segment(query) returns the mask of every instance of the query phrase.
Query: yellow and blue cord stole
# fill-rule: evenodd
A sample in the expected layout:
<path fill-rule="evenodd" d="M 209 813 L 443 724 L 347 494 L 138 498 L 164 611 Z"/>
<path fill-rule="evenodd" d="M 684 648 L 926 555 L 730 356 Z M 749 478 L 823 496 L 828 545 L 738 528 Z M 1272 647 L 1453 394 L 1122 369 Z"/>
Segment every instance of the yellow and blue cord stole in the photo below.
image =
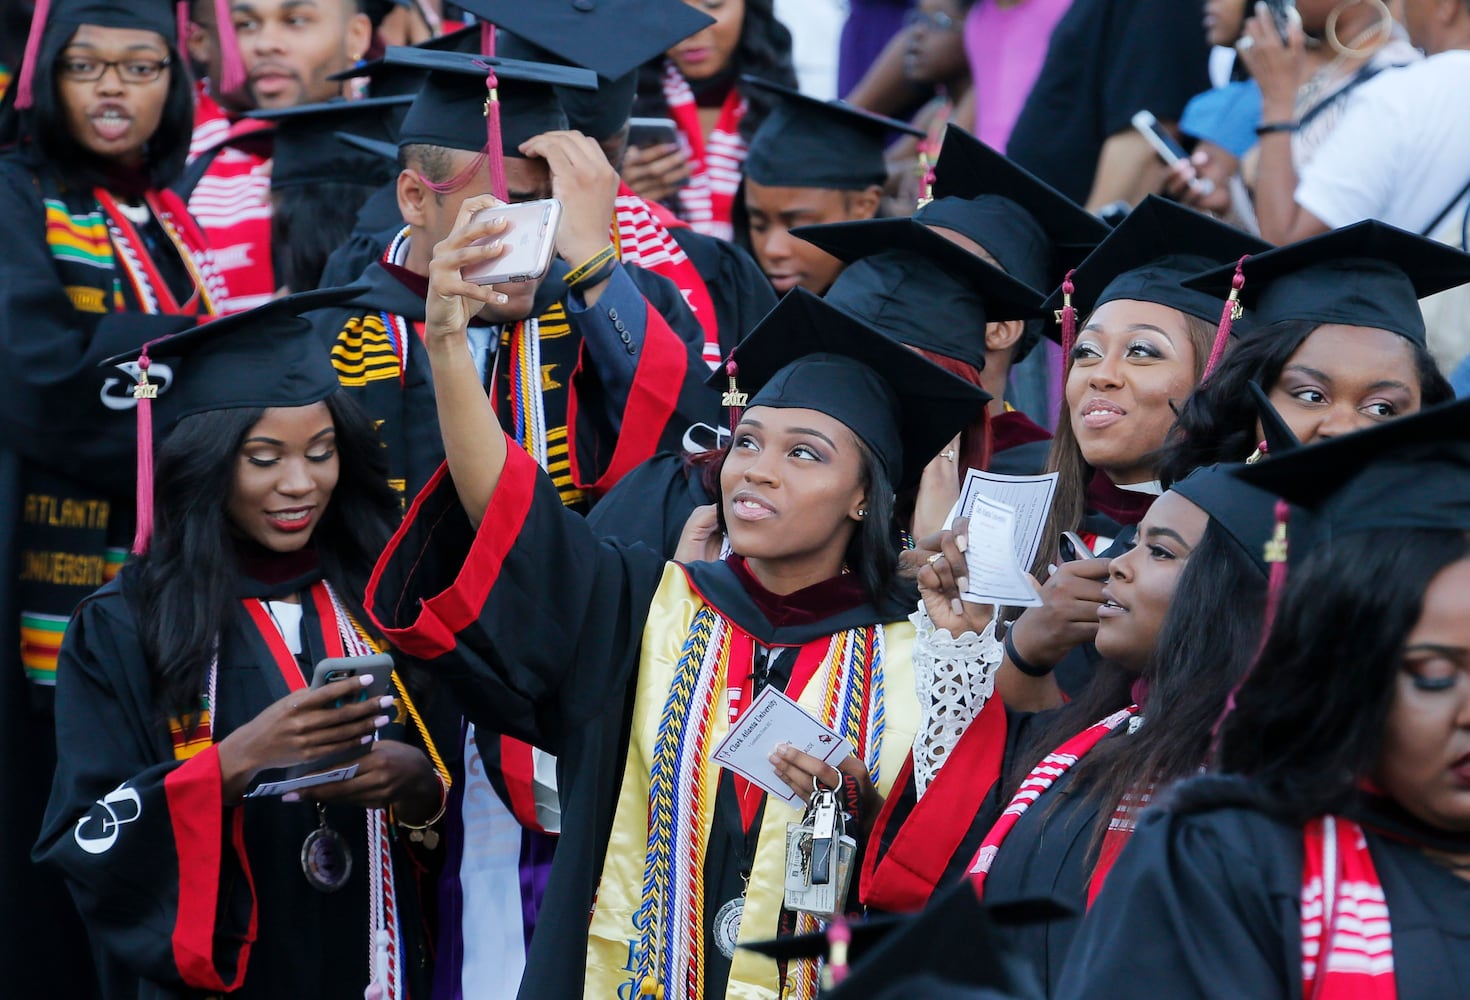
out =
<path fill-rule="evenodd" d="M 704 868 L 720 774 L 709 754 L 729 730 L 726 675 L 732 648 L 749 648 L 750 638 L 694 592 L 681 568 L 670 563 L 651 607 L 641 652 L 627 761 L 589 935 L 586 995 L 607 997 L 638 996 L 645 983 L 660 988 L 665 1000 L 703 1000 L 706 928 Z M 887 791 L 911 744 L 919 719 L 911 672 L 912 626 L 902 623 L 847 630 L 820 637 L 806 647 L 821 663 L 797 702 L 854 742 L 881 792 Z M 767 799 L 738 940 L 775 937 L 783 896 L 786 824 L 801 818 L 798 809 Z M 818 979 L 816 962 L 792 963 L 783 984 L 775 961 L 741 950 L 732 962 L 728 997 L 815 997 Z M 816 920 L 802 920 L 797 931 L 817 929 Z"/>

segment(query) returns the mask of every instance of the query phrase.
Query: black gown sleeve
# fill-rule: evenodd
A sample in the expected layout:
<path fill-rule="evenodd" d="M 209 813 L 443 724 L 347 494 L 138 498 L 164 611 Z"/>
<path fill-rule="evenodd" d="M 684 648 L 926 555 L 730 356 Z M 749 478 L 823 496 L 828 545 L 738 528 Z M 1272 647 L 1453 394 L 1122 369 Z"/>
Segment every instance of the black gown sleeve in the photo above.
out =
<path fill-rule="evenodd" d="M 601 537 L 617 539 L 626 543 L 639 543 L 656 549 L 666 558 L 672 558 L 689 517 L 697 506 L 715 502 L 705 491 L 699 479 L 699 470 L 690 468 L 681 454 L 665 452 L 657 455 L 641 464 L 626 476 L 592 508 L 587 518 L 589 526 Z"/>
<path fill-rule="evenodd" d="M 580 516 L 564 507 L 552 482 L 525 452 L 511 444 L 506 466 L 478 530 L 471 529 L 445 465 L 431 479 L 380 558 L 367 592 L 366 607 L 388 639 L 450 684 L 466 717 L 476 725 L 558 753 L 567 733 L 617 704 L 633 672 L 649 607 L 664 570 L 664 561 L 654 550 L 598 539 Z"/>
<path fill-rule="evenodd" d="M 136 436 L 131 374 L 97 367 L 104 358 L 140 347 L 146 341 L 192 327 L 194 318 L 133 313 L 83 313 L 74 308 L 47 248 L 45 206 L 28 170 L 14 159 L 0 161 L 0 218 L 5 219 L 4 265 L 0 267 L 0 369 L 6 373 L 6 390 L 0 394 L 0 432 L 7 445 L 31 462 L 106 493 L 125 492 L 133 477 Z M 165 384 L 170 375 L 154 370 L 155 380 Z"/>
<path fill-rule="evenodd" d="M 46 816 L 33 857 L 61 871 L 97 948 L 141 979 L 211 991 L 231 990 L 242 982 L 256 923 L 255 896 L 244 847 L 242 809 L 224 806 L 218 755 L 213 746 L 182 762 L 174 760 L 167 734 L 150 699 L 149 672 L 129 613 L 115 583 L 80 607 L 61 648 L 55 705 L 58 763 Z"/>
<path fill-rule="evenodd" d="M 1189 815 L 1159 811 L 1146 814 L 1117 861 L 1077 935 L 1056 995 L 1061 1000 L 1127 995 L 1262 1000 L 1300 996 L 1300 906 L 1301 834 L 1248 809 L 1228 809 Z"/>

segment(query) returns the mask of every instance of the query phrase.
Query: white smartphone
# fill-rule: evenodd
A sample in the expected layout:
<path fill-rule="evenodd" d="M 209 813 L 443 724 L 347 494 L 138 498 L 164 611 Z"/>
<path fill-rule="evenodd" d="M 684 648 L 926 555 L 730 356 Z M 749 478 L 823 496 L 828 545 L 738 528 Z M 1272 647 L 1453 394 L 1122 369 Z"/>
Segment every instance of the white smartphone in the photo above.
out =
<path fill-rule="evenodd" d="M 508 229 L 499 236 L 476 241 L 477 246 L 499 239 L 509 246 L 507 252 L 497 259 L 464 269 L 461 274 L 466 280 L 479 285 L 514 283 L 536 280 L 545 275 L 555 250 L 555 240 L 563 206 L 556 198 L 484 208 L 470 219 L 473 224 L 501 217 L 506 218 Z"/>
<path fill-rule="evenodd" d="M 1152 113 L 1146 109 L 1139 111 L 1132 116 L 1131 124 L 1149 143 L 1163 162 L 1170 167 L 1188 158 L 1188 154 L 1178 142 L 1165 130 L 1161 127 Z M 1207 195 L 1213 193 L 1216 185 L 1208 178 L 1196 177 L 1190 182 L 1190 186 L 1198 195 Z"/>

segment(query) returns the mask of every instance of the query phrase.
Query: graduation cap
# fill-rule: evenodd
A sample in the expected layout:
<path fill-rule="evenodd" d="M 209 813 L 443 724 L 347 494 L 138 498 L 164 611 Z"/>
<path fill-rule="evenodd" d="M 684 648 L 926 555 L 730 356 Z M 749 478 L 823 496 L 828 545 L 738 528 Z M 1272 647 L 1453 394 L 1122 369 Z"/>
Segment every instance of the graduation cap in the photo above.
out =
<path fill-rule="evenodd" d="M 1269 566 L 1265 557 L 1265 546 L 1275 533 L 1277 496 L 1244 482 L 1233 473 L 1243 466 L 1233 463 L 1223 463 L 1196 469 L 1183 479 L 1172 484 L 1169 489 L 1204 510 L 1210 517 L 1250 559 L 1264 579 L 1269 576 Z"/>
<path fill-rule="evenodd" d="M 176 6 L 168 0 L 36 0 L 18 77 L 15 83 L 16 93 L 14 105 L 17 111 L 27 109 L 33 105 L 32 89 L 36 65 L 43 57 L 42 40 L 53 27 L 59 32 L 50 36 L 52 46 L 59 45 L 81 25 L 149 31 L 159 33 L 176 54 L 182 52 L 187 34 L 188 4 L 182 1 Z M 48 52 L 47 57 L 54 57 L 56 53 Z M 175 72 L 182 71 L 183 67 L 175 67 Z"/>
<path fill-rule="evenodd" d="M 1329 535 L 1410 528 L 1470 529 L 1470 399 L 1460 399 L 1362 430 L 1305 446 L 1239 469 L 1234 473 L 1244 481 L 1315 513 L 1318 524 Z"/>
<path fill-rule="evenodd" d="M 381 58 L 362 62 L 347 70 L 331 75 L 327 79 L 340 82 L 358 78 L 367 79 L 367 93 L 373 97 L 407 95 L 412 96 L 417 94 L 428 72 L 421 67 L 391 61 Z M 428 39 L 410 47 L 430 51 L 450 51 L 473 55 L 481 54 L 482 31 L 478 25 L 472 25 Z"/>
<path fill-rule="evenodd" d="M 345 145 L 337 137 L 340 131 L 385 143 L 396 142 L 397 127 L 412 100 L 409 95 L 371 98 L 353 101 L 341 100 L 276 109 L 252 111 L 246 117 L 275 122 L 274 153 L 271 175 L 272 190 L 295 186 L 335 182 L 343 180 L 375 184 L 385 183 L 392 175 L 379 156 L 372 152 Z"/>
<path fill-rule="evenodd" d="M 428 72 L 400 127 L 399 145 L 421 144 L 475 152 L 487 150 L 487 115 L 492 107 L 499 105 L 501 144 L 502 155 L 520 156 L 519 146 L 529 139 L 548 131 L 566 128 L 566 117 L 556 94 L 556 87 L 595 89 L 595 74 L 581 69 L 470 54 L 395 46 L 387 48 L 383 62 Z M 487 86 L 492 69 L 496 85 L 493 91 Z M 492 92 L 498 95 L 498 101 L 486 100 Z"/>
<path fill-rule="evenodd" d="M 292 407 L 309 405 L 325 399 L 340 386 L 328 353 L 304 313 L 346 303 L 369 289 L 364 285 L 312 290 L 278 298 L 254 309 L 218 318 L 104 360 L 102 368 L 132 363 L 140 373 L 134 391 L 138 406 L 138 525 L 133 552 L 145 552 L 152 529 L 152 502 L 153 400 L 157 398 L 159 423 L 166 431 L 184 417 L 211 410 L 262 407 Z M 174 375 L 163 393 L 147 377 L 154 358 L 167 360 Z"/>
<path fill-rule="evenodd" d="M 1258 451 L 1263 455 L 1279 456 L 1300 447 L 1300 442 L 1293 431 L 1270 402 L 1267 393 L 1258 382 L 1250 380 L 1247 387 L 1256 407 L 1264 438 Z"/>
<path fill-rule="evenodd" d="M 1283 320 L 1300 320 L 1318 324 L 1338 324 L 1385 329 L 1422 346 L 1426 343 L 1426 329 L 1418 299 L 1470 281 L 1470 254 L 1373 219 L 1250 256 L 1241 267 L 1244 282 L 1239 294 L 1242 305 L 1251 310 L 1252 329 Z M 1188 287 L 1221 294 L 1230 291 L 1233 266 L 1214 268 L 1185 282 Z"/>
<path fill-rule="evenodd" d="M 604 80 L 613 81 L 625 76 L 690 36 L 716 22 L 714 18 L 679 0 L 490 0 L 456 0 L 459 7 L 551 53 L 570 64 L 591 70 Z"/>
<path fill-rule="evenodd" d="M 996 926 L 1020 926 L 1059 919 L 1074 911 L 1050 899 L 1018 900 L 1001 904 L 982 903 L 968 879 L 940 891 L 925 909 L 916 914 L 877 917 L 848 925 L 850 936 L 845 963 L 833 953 L 831 936 L 825 932 L 787 937 L 740 946 L 783 962 L 805 959 L 824 959 L 831 965 L 851 965 L 850 971 L 834 989 L 822 995 L 829 1000 L 852 1000 L 875 997 L 937 997 L 999 996 L 1018 1000 L 1028 1000 L 1044 995 L 1030 970 L 1005 953 L 996 932 Z M 941 984 L 944 993 L 918 989 L 918 983 Z"/>
<path fill-rule="evenodd" d="M 1040 316 L 1044 294 L 912 218 L 866 220 L 795 228 L 792 233 L 849 264 L 826 294 L 824 300 L 902 343 L 957 359 L 982 370 L 985 362 L 984 328 L 987 323 Z"/>
<path fill-rule="evenodd" d="M 895 491 L 916 484 L 926 463 L 983 409 L 991 396 L 803 289 L 793 289 L 735 348 L 725 366 L 711 375 L 708 384 L 718 387 L 726 376 L 730 382 L 725 404 L 733 408 L 761 406 L 812 409 L 827 414 L 851 429 L 881 462 Z"/>
<path fill-rule="evenodd" d="M 888 134 L 897 131 L 920 137 L 925 133 L 905 123 L 881 116 L 841 101 L 824 101 L 809 97 L 795 90 L 751 76 L 743 76 L 744 83 L 770 94 L 777 103 L 750 140 L 743 168 L 744 176 L 761 185 L 838 190 L 861 190 L 884 183 L 887 175 L 884 154 Z"/>
<path fill-rule="evenodd" d="M 1071 277 L 1071 305 L 1083 315 L 1108 302 L 1121 299 L 1134 299 L 1168 306 L 1195 317 L 1211 321 L 1218 320 L 1224 300 L 1223 294 L 1212 294 L 1183 284 L 1202 271 L 1230 262 L 1232 269 L 1240 257 L 1268 250 L 1270 245 L 1214 218 L 1151 194 L 1083 260 Z M 1065 292 L 1058 290 L 1048 299 L 1047 308 L 1062 308 Z"/>
<path fill-rule="evenodd" d="M 949 124 L 934 170 L 933 201 L 918 210 L 914 217 L 925 223 L 957 230 L 984 247 L 1006 271 L 1037 288 L 1051 289 L 1059 285 L 1066 270 L 1074 267 L 1112 232 L 1108 225 L 1056 189 L 956 125 Z"/>

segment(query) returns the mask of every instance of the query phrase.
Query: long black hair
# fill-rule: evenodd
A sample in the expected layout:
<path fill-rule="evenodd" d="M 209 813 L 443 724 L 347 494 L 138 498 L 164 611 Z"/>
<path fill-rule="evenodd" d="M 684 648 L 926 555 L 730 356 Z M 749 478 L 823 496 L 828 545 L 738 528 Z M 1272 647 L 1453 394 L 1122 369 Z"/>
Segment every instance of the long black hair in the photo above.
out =
<path fill-rule="evenodd" d="M 239 563 L 226 509 L 245 436 L 262 417 L 263 409 L 224 409 L 183 418 L 158 449 L 155 473 L 155 528 L 150 550 L 128 566 L 130 597 L 138 603 L 142 647 L 155 672 L 155 694 L 160 707 L 171 715 L 189 717 L 197 711 L 222 622 L 227 620 L 237 595 Z M 325 400 L 335 427 L 340 477 L 312 539 L 323 575 L 358 622 L 369 626 L 360 602 L 375 559 L 388 538 L 400 510 L 397 496 L 389 485 L 381 445 L 367 416 L 340 389 Z"/>
<path fill-rule="evenodd" d="M 1098 846 L 1118 805 L 1131 793 L 1150 788 L 1156 795 L 1172 783 L 1195 775 L 1207 761 L 1212 733 L 1231 691 L 1249 669 L 1260 643 L 1268 578 L 1243 548 L 1212 519 L 1181 573 L 1152 656 L 1142 675 L 1147 684 L 1142 727 L 1127 740 L 1104 740 L 1077 764 L 1075 782 L 1099 803 L 1099 816 L 1093 843 Z"/>
<path fill-rule="evenodd" d="M 277 285 L 295 293 L 319 288 L 328 257 L 351 237 L 361 206 L 379 189 L 379 184 L 343 180 L 331 182 L 285 187 L 272 194 L 272 256 Z"/>
<path fill-rule="evenodd" d="M 1183 402 L 1162 454 L 1159 479 L 1165 488 L 1201 467 L 1223 462 L 1242 462 L 1258 447 L 1256 406 L 1246 385 L 1253 380 L 1268 392 L 1276 385 L 1289 359 L 1321 324 L 1309 321 L 1283 320 L 1265 326 L 1231 347 L 1216 370 Z M 1425 347 L 1406 340 L 1413 351 L 1423 407 L 1453 399 L 1454 391 Z"/>
<path fill-rule="evenodd" d="M 1349 533 L 1313 550 L 1292 572 L 1257 668 L 1236 696 L 1236 708 L 1222 730 L 1219 769 L 1252 776 L 1285 815 L 1298 821 L 1345 808 L 1356 798 L 1358 780 L 1371 775 L 1379 757 L 1405 640 L 1418 621 L 1429 582 L 1444 568 L 1470 556 L 1470 541 L 1463 532 L 1443 529 L 1400 529 L 1387 539 L 1380 533 Z"/>
<path fill-rule="evenodd" d="M 87 151 L 72 135 L 61 100 L 57 62 L 78 28 L 74 24 L 58 22 L 47 25 L 39 49 L 32 83 L 33 105 L 20 112 L 14 108 L 17 86 L 9 87 L 0 106 L 0 150 L 18 149 L 26 155 L 31 166 L 58 174 L 64 184 L 86 190 L 106 183 L 110 165 Z M 173 39 L 162 38 L 170 60 L 167 71 L 167 91 L 160 123 L 144 148 L 144 170 L 151 189 L 160 190 L 169 186 L 182 172 L 188 153 L 194 126 L 194 91 L 187 60 L 178 52 Z"/>
<path fill-rule="evenodd" d="M 740 37 L 729 67 L 710 83 L 728 81 L 747 100 L 747 110 L 739 126 L 740 135 L 748 142 L 773 108 L 776 99 L 757 88 L 747 86 L 739 77 L 747 75 L 794 89 L 799 88 L 792 58 L 792 35 L 774 13 L 774 0 L 745 0 L 745 10 Z M 661 116 L 668 113 L 662 90 L 664 59 L 660 57 L 643 66 L 639 74 L 635 115 Z"/>

